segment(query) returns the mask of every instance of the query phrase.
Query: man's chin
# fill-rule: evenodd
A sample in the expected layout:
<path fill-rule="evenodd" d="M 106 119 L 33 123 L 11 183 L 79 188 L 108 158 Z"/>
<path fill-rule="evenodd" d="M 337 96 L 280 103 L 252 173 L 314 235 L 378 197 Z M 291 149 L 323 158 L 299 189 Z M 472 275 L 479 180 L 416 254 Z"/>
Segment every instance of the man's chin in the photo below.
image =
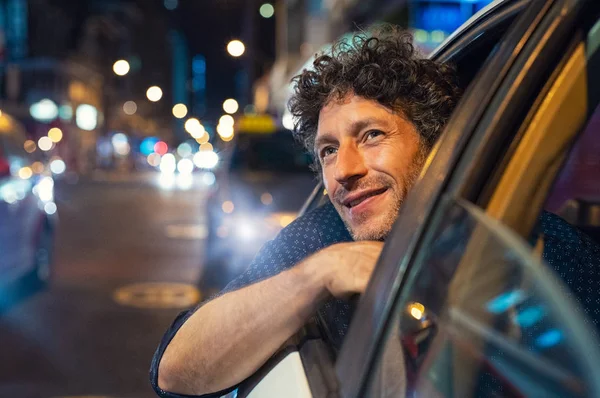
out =
<path fill-rule="evenodd" d="M 374 226 L 373 224 L 367 225 L 352 226 L 347 223 L 346 222 L 346 226 L 352 237 L 356 241 L 363 241 L 367 240 L 376 241 L 384 241 L 390 233 L 391 228 L 386 225 L 380 225 Z"/>

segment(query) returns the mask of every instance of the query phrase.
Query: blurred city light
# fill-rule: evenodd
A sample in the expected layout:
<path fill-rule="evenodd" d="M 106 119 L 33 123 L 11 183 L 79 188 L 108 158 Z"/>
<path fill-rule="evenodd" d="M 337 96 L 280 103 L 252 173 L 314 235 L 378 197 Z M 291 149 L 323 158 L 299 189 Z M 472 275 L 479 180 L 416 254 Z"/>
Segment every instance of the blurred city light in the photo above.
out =
<path fill-rule="evenodd" d="M 41 137 L 38 141 L 38 147 L 43 151 L 47 151 L 51 150 L 53 146 L 53 142 L 52 141 L 49 137 L 45 136 L 43 137 Z"/>
<path fill-rule="evenodd" d="M 184 158 L 188 157 L 192 155 L 192 148 L 190 144 L 185 142 L 181 144 L 180 144 L 177 149 L 177 152 L 180 157 Z"/>
<path fill-rule="evenodd" d="M 148 100 L 155 102 L 159 101 L 162 97 L 163 93 L 161 88 L 157 86 L 153 86 L 149 87 L 146 93 Z"/>
<path fill-rule="evenodd" d="M 294 120 L 293 116 L 290 112 L 286 110 L 282 118 L 282 123 L 283 127 L 289 130 L 293 130 L 294 126 Z"/>
<path fill-rule="evenodd" d="M 198 138 L 202 136 L 205 132 L 204 128 L 198 119 L 194 118 L 190 118 L 185 122 L 184 126 L 185 130 L 194 138 Z"/>
<path fill-rule="evenodd" d="M 229 125 L 218 124 L 217 128 L 217 132 L 221 138 L 221 139 L 226 140 L 232 138 L 234 134 L 234 130 L 233 126 Z"/>
<path fill-rule="evenodd" d="M 232 201 L 225 201 L 224 203 L 223 201 L 222 208 L 223 212 L 229 214 L 233 212 L 235 207 Z"/>
<path fill-rule="evenodd" d="M 168 151 L 168 146 L 165 142 L 161 141 L 158 141 L 154 146 L 154 151 L 161 156 L 166 154 Z"/>
<path fill-rule="evenodd" d="M 233 114 L 237 112 L 239 108 L 239 106 L 238 102 L 234 99 L 229 99 L 225 100 L 223 104 L 223 109 L 226 113 Z"/>
<path fill-rule="evenodd" d="M 275 11 L 275 10 L 272 4 L 266 3 L 262 5 L 259 10 L 260 14 L 263 18 L 270 18 L 274 15 Z"/>
<path fill-rule="evenodd" d="M 194 163 L 189 159 L 181 159 L 177 164 L 177 170 L 182 174 L 190 174 L 193 172 L 194 168 Z"/>
<path fill-rule="evenodd" d="M 113 65 L 113 70 L 115 74 L 119 76 L 123 76 L 127 74 L 130 70 L 130 63 L 125 60 L 117 60 Z"/>
<path fill-rule="evenodd" d="M 124 113 L 128 115 L 132 115 L 136 113 L 137 109 L 137 104 L 133 101 L 128 101 L 124 103 L 123 108 Z"/>
<path fill-rule="evenodd" d="M 33 174 L 33 172 L 31 168 L 29 167 L 23 167 L 19 170 L 18 174 L 20 178 L 25 180 L 31 178 Z"/>
<path fill-rule="evenodd" d="M 173 172 L 168 173 L 162 172 L 160 172 L 158 180 L 158 184 L 160 188 L 166 190 L 170 190 L 174 187 L 175 181 L 175 176 Z"/>
<path fill-rule="evenodd" d="M 42 162 L 38 161 L 36 161 L 31 166 L 34 173 L 39 174 L 43 172 L 44 170 L 44 165 Z"/>
<path fill-rule="evenodd" d="M 178 0 L 164 0 L 164 6 L 166 9 L 171 11 L 176 9 L 178 5 Z"/>
<path fill-rule="evenodd" d="M 158 142 L 159 142 L 158 138 L 154 137 L 146 137 L 148 138 L 144 138 L 140 144 L 140 151 L 142 154 L 147 156 L 151 154 L 155 151 L 155 147 Z"/>
<path fill-rule="evenodd" d="M 196 138 L 196 142 L 201 145 L 206 143 L 209 141 L 210 137 L 209 133 L 205 131 L 204 132 L 200 137 Z"/>
<path fill-rule="evenodd" d="M 44 210 L 48 215 L 52 215 L 56 213 L 57 211 L 57 207 L 55 203 L 53 202 L 49 202 L 44 205 Z"/>
<path fill-rule="evenodd" d="M 51 177 L 45 176 L 47 177 L 43 177 L 33 190 L 36 195 L 44 202 L 53 201 L 54 197 L 54 181 Z"/>
<path fill-rule="evenodd" d="M 193 184 L 193 176 L 191 172 L 189 173 L 183 173 L 180 171 L 181 174 L 177 175 L 176 181 L 177 187 L 181 190 L 188 190 L 192 188 Z M 192 170 L 193 168 L 193 162 L 192 164 Z"/>
<path fill-rule="evenodd" d="M 234 119 L 231 115 L 227 114 L 220 117 L 219 121 L 219 125 L 232 126 L 234 126 Z"/>
<path fill-rule="evenodd" d="M 238 57 L 242 55 L 245 51 L 245 45 L 239 40 L 233 40 L 229 42 L 227 46 L 227 50 L 230 55 L 234 57 Z"/>
<path fill-rule="evenodd" d="M 58 175 L 64 173 L 66 170 L 66 166 L 65 162 L 61 159 L 54 159 L 50 164 L 50 169 L 53 173 Z"/>
<path fill-rule="evenodd" d="M 46 98 L 30 106 L 30 114 L 35 120 L 43 122 L 48 122 L 54 120 L 58 115 L 58 108 L 56 104 L 51 100 Z"/>
<path fill-rule="evenodd" d="M 64 120 L 69 121 L 72 119 L 73 115 L 73 110 L 71 106 L 66 104 L 60 106 L 58 112 L 60 119 Z"/>
<path fill-rule="evenodd" d="M 266 192 L 261 195 L 261 201 L 264 205 L 268 205 L 272 204 L 273 198 L 271 194 L 267 192 Z"/>
<path fill-rule="evenodd" d="M 160 165 L 161 159 L 161 155 L 160 155 L 157 153 L 152 153 L 147 156 L 147 161 L 150 166 L 157 167 Z"/>
<path fill-rule="evenodd" d="M 212 169 L 218 164 L 219 160 L 219 156 L 215 152 L 211 151 L 199 151 L 194 155 L 193 160 L 194 164 L 199 168 L 204 169 Z"/>
<path fill-rule="evenodd" d="M 235 231 L 235 233 L 239 239 L 243 240 L 248 241 L 252 240 L 257 234 L 256 227 L 254 223 L 253 224 L 251 220 L 243 219 L 238 221 L 238 225 Z"/>
<path fill-rule="evenodd" d="M 424 307 L 421 303 L 415 302 L 408 305 L 408 311 L 411 315 L 414 318 L 418 320 L 422 319 L 425 309 Z"/>
<path fill-rule="evenodd" d="M 127 156 L 130 152 L 130 146 L 128 138 L 125 134 L 121 133 L 115 133 L 111 140 L 115 153 L 122 156 Z"/>
<path fill-rule="evenodd" d="M 63 137 L 63 133 L 61 129 L 56 127 L 52 128 L 48 131 L 48 137 L 55 143 L 57 143 L 61 141 Z"/>
<path fill-rule="evenodd" d="M 76 112 L 76 124 L 80 129 L 90 131 L 95 129 L 97 125 L 98 119 L 98 113 L 97 109 L 93 106 L 88 104 L 82 104 L 77 107 Z"/>
<path fill-rule="evenodd" d="M 216 181 L 216 177 L 215 177 L 214 173 L 210 172 L 204 172 L 201 177 L 202 183 L 208 186 L 212 186 Z"/>
<path fill-rule="evenodd" d="M 175 172 L 177 165 L 176 159 L 174 155 L 169 153 L 167 153 L 161 158 L 160 167 L 161 172 L 171 174 Z"/>
<path fill-rule="evenodd" d="M 213 151 L 213 147 L 211 143 L 207 142 L 202 144 L 201 144 L 199 148 L 199 151 Z"/>
<path fill-rule="evenodd" d="M 36 150 L 37 146 L 35 142 L 32 140 L 26 140 L 24 144 L 24 150 L 28 153 L 32 153 Z"/>
<path fill-rule="evenodd" d="M 173 106 L 172 112 L 175 117 L 180 119 L 185 117 L 187 115 L 188 111 L 188 110 L 185 104 L 180 103 Z"/>

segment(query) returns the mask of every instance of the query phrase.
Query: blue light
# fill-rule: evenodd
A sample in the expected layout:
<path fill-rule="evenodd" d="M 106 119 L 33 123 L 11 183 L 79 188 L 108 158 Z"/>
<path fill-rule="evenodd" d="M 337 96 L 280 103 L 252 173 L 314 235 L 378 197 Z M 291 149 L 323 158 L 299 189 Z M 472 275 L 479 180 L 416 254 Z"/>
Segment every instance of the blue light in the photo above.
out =
<path fill-rule="evenodd" d="M 539 336 L 536 340 L 536 345 L 542 348 L 546 348 L 551 347 L 559 343 L 562 339 L 562 332 L 556 329 L 551 329 Z"/>
<path fill-rule="evenodd" d="M 520 326 L 525 328 L 533 326 L 535 324 L 545 316 L 545 310 L 541 307 L 530 307 L 518 312 L 515 318 L 515 323 Z"/>
<path fill-rule="evenodd" d="M 520 303 L 525 299 L 525 295 L 523 291 L 518 289 L 516 290 L 507 292 L 500 295 L 493 299 L 487 303 L 487 308 L 489 312 L 496 314 L 502 313 L 515 305 Z"/>
<path fill-rule="evenodd" d="M 206 72 L 206 62 L 204 57 L 200 55 L 197 55 L 193 58 L 192 63 L 192 70 L 194 74 L 205 74 Z"/>
<path fill-rule="evenodd" d="M 159 140 L 155 137 L 148 137 L 143 140 L 140 145 L 140 152 L 144 155 L 149 155 L 154 152 L 154 147 Z"/>

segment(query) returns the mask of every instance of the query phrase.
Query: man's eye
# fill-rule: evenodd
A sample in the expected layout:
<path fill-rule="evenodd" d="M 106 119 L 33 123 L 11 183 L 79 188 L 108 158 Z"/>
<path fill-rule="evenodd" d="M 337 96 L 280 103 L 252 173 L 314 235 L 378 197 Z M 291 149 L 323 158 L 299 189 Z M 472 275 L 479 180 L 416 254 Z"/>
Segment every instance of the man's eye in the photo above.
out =
<path fill-rule="evenodd" d="M 324 158 L 330 155 L 335 153 L 337 151 L 336 148 L 329 146 L 331 147 L 326 147 L 321 150 L 321 158 Z"/>
<path fill-rule="evenodd" d="M 369 140 L 374 138 L 378 136 L 383 134 L 383 132 L 379 130 L 373 130 L 368 132 L 367 131 L 366 140 Z"/>

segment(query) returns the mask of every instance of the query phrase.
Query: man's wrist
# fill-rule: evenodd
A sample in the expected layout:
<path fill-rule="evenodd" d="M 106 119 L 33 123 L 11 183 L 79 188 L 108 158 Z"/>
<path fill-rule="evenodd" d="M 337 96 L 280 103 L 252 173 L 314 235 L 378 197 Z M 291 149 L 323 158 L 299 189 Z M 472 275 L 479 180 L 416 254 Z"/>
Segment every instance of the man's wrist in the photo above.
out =
<path fill-rule="evenodd" d="M 329 292 L 327 288 L 329 279 L 331 274 L 331 269 L 321 261 L 318 261 L 318 253 L 309 257 L 289 270 L 293 274 L 297 284 L 301 289 L 301 290 L 314 297 L 316 303 L 320 303 L 329 296 Z"/>

